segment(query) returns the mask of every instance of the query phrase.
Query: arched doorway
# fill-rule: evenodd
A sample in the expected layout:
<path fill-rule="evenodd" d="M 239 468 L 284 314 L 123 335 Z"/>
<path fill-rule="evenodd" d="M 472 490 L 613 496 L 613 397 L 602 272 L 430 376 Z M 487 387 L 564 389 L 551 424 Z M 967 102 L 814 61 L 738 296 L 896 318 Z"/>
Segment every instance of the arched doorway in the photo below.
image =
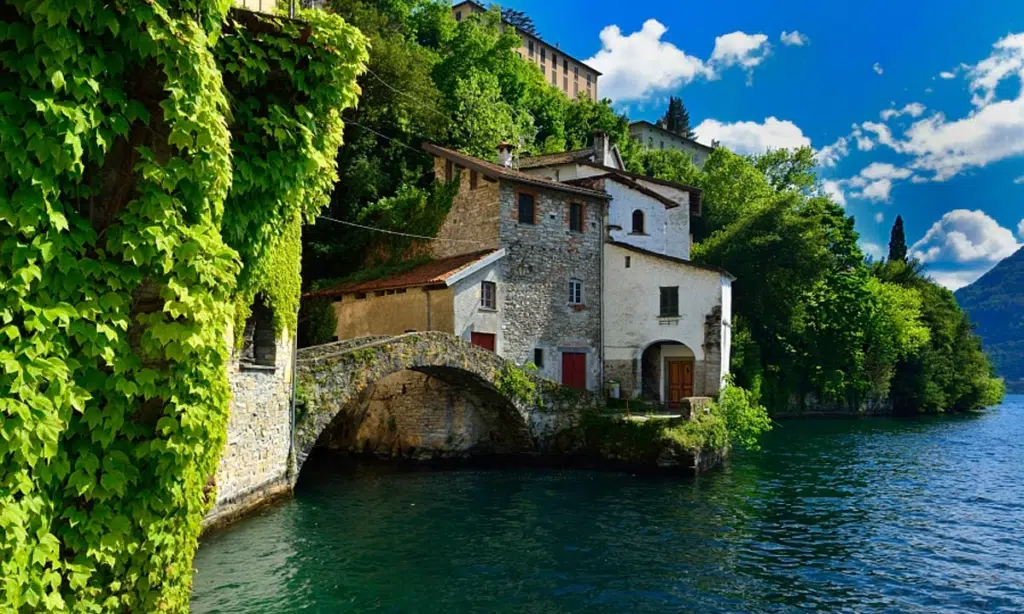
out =
<path fill-rule="evenodd" d="M 694 396 L 696 379 L 696 358 L 694 352 L 683 343 L 671 340 L 666 340 L 653 343 L 646 347 L 642 353 L 640 362 L 641 384 L 641 397 L 646 401 L 674 409 L 678 408 L 680 399 Z"/>

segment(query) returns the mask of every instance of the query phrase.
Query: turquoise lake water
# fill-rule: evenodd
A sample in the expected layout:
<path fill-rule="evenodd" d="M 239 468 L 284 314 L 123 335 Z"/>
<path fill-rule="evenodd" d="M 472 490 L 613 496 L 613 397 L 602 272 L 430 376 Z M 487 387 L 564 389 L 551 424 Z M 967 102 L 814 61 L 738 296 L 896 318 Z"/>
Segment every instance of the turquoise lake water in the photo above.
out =
<path fill-rule="evenodd" d="M 644 477 L 626 473 L 543 469 L 396 471 L 323 462 L 304 471 L 295 497 L 204 539 L 195 562 L 193 612 L 479 612 L 483 613 L 766 612 L 1024 612 L 1024 396 L 1014 396 L 1000 407 L 976 416 L 781 422 L 764 441 L 762 453 L 735 456 L 724 469 L 698 478 Z"/>

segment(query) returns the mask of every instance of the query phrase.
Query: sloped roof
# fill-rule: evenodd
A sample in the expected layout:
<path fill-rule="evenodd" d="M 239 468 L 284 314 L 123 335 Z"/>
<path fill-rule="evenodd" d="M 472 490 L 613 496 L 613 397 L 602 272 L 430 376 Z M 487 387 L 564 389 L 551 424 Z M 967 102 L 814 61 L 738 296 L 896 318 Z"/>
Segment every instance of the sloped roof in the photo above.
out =
<path fill-rule="evenodd" d="M 519 158 L 518 165 L 520 169 L 529 169 L 564 164 L 586 160 L 592 160 L 595 154 L 593 147 L 577 150 Z"/>
<path fill-rule="evenodd" d="M 449 149 L 429 143 L 425 143 L 422 148 L 430 154 L 448 159 L 459 165 L 478 172 L 493 179 L 502 179 L 543 188 L 575 194 L 609 201 L 610 197 L 606 192 L 577 186 L 540 177 L 536 177 Z"/>
<path fill-rule="evenodd" d="M 691 214 L 698 216 L 702 214 L 702 189 L 684 184 L 660 179 L 632 172 L 620 170 L 593 162 L 582 160 L 579 163 L 630 179 L 637 182 L 648 182 L 679 190 L 688 192 L 690 196 L 690 202 Z"/>
<path fill-rule="evenodd" d="M 454 275 L 481 260 L 499 251 L 495 249 L 489 249 L 429 262 L 402 273 L 379 279 L 356 283 L 344 284 L 332 288 L 309 293 L 305 297 L 324 296 L 339 296 L 347 294 L 443 284 Z"/>
<path fill-rule="evenodd" d="M 607 241 L 606 243 L 620 248 L 640 254 L 672 262 L 693 268 L 718 273 L 734 281 L 736 277 L 723 268 L 717 266 L 700 264 L 687 260 L 648 250 L 626 243 L 618 241 Z"/>

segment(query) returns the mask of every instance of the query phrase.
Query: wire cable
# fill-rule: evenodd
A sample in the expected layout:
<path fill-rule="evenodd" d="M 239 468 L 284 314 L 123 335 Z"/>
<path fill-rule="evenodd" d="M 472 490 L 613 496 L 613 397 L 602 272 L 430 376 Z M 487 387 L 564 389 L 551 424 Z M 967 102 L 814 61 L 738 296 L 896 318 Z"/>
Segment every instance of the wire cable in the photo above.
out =
<path fill-rule="evenodd" d="M 482 244 L 482 241 L 451 239 L 446 239 L 387 230 L 340 220 L 321 215 L 317 218 L 324 220 L 337 223 L 344 225 L 366 230 L 392 235 L 431 241 L 438 241 L 456 243 L 463 243 Z"/>

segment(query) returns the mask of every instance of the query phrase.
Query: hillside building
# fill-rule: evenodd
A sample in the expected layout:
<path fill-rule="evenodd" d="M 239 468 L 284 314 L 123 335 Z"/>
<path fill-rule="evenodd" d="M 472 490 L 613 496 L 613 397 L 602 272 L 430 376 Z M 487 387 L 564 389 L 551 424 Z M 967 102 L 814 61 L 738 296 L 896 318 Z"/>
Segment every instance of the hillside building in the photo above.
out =
<path fill-rule="evenodd" d="M 701 169 L 715 147 L 708 146 L 668 130 L 656 123 L 642 120 L 633 122 L 629 126 L 631 136 L 636 139 L 645 147 L 651 149 L 667 149 L 679 151 L 690 154 L 695 165 Z"/>
<path fill-rule="evenodd" d="M 522 44 L 518 51 L 521 57 L 537 65 L 543 73 L 546 80 L 573 99 L 583 96 L 598 101 L 598 78 L 602 75 L 599 71 L 561 50 L 557 44 L 551 45 L 537 36 L 516 28 Z M 454 4 L 452 13 L 457 22 L 476 14 L 487 12 L 487 8 L 480 4 L 471 0 L 467 0 Z"/>

